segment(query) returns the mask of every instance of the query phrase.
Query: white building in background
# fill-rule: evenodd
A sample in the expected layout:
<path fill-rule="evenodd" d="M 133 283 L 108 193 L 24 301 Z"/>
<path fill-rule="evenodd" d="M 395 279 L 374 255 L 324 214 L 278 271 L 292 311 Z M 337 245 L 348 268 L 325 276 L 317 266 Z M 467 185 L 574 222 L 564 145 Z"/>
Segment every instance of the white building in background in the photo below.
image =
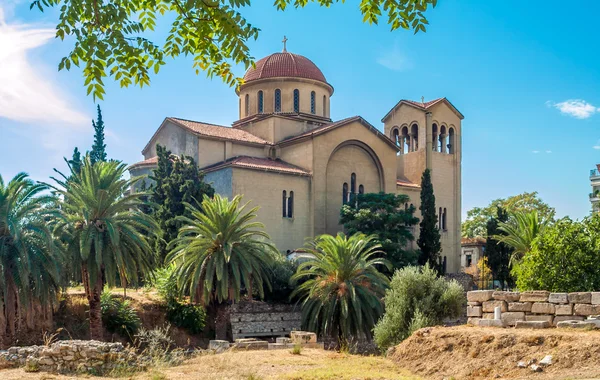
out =
<path fill-rule="evenodd" d="M 588 195 L 591 203 L 592 209 L 592 213 L 600 212 L 600 164 L 597 164 L 595 169 L 590 170 L 590 180 L 592 188 L 592 192 Z"/>

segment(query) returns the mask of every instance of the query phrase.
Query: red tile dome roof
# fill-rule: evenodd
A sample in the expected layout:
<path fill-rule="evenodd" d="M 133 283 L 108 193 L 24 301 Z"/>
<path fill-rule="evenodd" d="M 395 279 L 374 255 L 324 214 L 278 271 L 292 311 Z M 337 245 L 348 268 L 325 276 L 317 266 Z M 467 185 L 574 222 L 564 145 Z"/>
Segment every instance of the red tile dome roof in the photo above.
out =
<path fill-rule="evenodd" d="M 277 77 L 291 77 L 311 79 L 327 83 L 325 77 L 319 68 L 309 59 L 303 56 L 284 51 L 272 54 L 261 59 L 255 63 L 255 67 L 251 67 L 244 76 L 244 81 L 248 82 L 261 79 Z"/>

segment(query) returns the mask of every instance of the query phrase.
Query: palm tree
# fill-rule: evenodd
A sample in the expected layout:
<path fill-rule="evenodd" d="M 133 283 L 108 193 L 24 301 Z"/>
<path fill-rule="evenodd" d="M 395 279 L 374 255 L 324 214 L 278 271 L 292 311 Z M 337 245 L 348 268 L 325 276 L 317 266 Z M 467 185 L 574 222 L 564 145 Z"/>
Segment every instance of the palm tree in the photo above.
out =
<path fill-rule="evenodd" d="M 545 228 L 549 222 L 545 220 L 540 220 L 537 211 L 518 211 L 511 214 L 509 220 L 498 224 L 498 229 L 504 233 L 503 235 L 495 235 L 493 238 L 499 242 L 504 243 L 513 248 L 513 253 L 510 259 L 510 264 L 512 265 L 517 262 L 527 253 L 531 250 L 533 241 Z"/>
<path fill-rule="evenodd" d="M 209 314 L 215 317 L 216 339 L 227 339 L 228 303 L 239 300 L 243 286 L 247 290 L 248 296 L 252 296 L 252 284 L 256 285 L 260 298 L 264 297 L 264 283 L 270 288 L 268 270 L 274 254 L 279 253 L 264 230 L 264 224 L 254 221 L 258 207 L 247 210 L 248 203 L 240 207 L 241 196 L 235 196 L 231 201 L 217 194 L 212 199 L 205 195 L 200 209 L 186 203 L 186 208 L 190 211 L 191 217 L 177 217 L 183 224 L 178 235 L 169 245 L 170 252 L 167 257 L 167 261 L 176 265 L 175 275 L 181 292 L 190 294 L 195 302 L 199 302 L 210 307 Z"/>
<path fill-rule="evenodd" d="M 156 232 L 157 226 L 153 218 L 140 211 L 143 193 L 131 193 L 130 188 L 139 178 L 127 180 L 123 178 L 127 166 L 117 161 L 91 163 L 88 155 L 80 172 L 72 172 L 70 178 L 60 173 L 64 180 L 56 180 L 59 186 L 54 188 L 63 198 L 62 209 L 64 220 L 57 226 L 67 244 L 67 254 L 72 266 L 81 272 L 81 278 L 89 304 L 90 334 L 92 339 L 102 339 L 103 335 L 100 301 L 104 285 L 115 286 L 118 278 L 122 284 L 136 284 L 140 276 L 150 273 L 154 259 L 154 254 L 149 241 Z"/>
<path fill-rule="evenodd" d="M 44 308 L 48 316 L 52 311 L 47 308 L 56 302 L 56 293 L 60 287 L 60 270 L 63 262 L 60 250 L 55 241 L 52 232 L 48 226 L 57 215 L 50 206 L 53 202 L 53 198 L 47 195 L 39 195 L 48 188 L 44 185 L 35 183 L 24 173 L 19 173 L 6 185 L 0 175 L 0 341 L 4 337 L 5 343 L 12 343 L 20 320 L 21 311 L 26 310 L 28 325 L 33 323 L 33 311 L 34 305 L 40 313 Z M 42 315 L 37 314 L 38 322 L 42 321 Z"/>
<path fill-rule="evenodd" d="M 382 298 L 389 283 L 388 278 L 378 270 L 377 266 L 391 267 L 390 263 L 380 257 L 382 253 L 380 244 L 375 244 L 376 237 L 358 233 L 347 238 L 342 232 L 336 236 L 320 235 L 305 250 L 314 257 L 300 264 L 296 273 L 291 280 L 305 281 L 295 289 L 291 296 L 300 295 L 302 302 L 303 323 L 308 330 L 327 336 L 335 336 L 341 346 L 345 345 L 351 337 L 370 336 L 373 327 L 383 312 Z"/>

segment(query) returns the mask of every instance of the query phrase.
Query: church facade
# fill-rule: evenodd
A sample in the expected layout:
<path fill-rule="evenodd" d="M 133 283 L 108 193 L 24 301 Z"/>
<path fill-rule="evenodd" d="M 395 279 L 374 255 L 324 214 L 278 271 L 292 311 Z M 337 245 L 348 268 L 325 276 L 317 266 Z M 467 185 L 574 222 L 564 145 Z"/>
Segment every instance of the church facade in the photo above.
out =
<path fill-rule="evenodd" d="M 229 197 L 241 194 L 244 201 L 260 206 L 258 217 L 280 251 L 289 253 L 303 246 L 306 238 L 325 233 L 334 234 L 342 230 L 339 220 L 341 206 L 354 194 L 376 192 L 407 194 L 417 210 L 415 215 L 420 218 L 419 201 L 421 175 L 426 168 L 431 168 L 442 247 L 442 255 L 447 272 L 456 272 L 460 270 L 461 178 L 461 122 L 464 116 L 445 98 L 424 102 L 401 100 L 383 117 L 383 132 L 358 115 L 333 122 L 330 116 L 330 99 L 335 92 L 319 68 L 308 58 L 284 50 L 259 60 L 245 73 L 243 85 L 236 91 L 239 97 L 239 119 L 229 127 L 171 117 L 165 119 L 142 151 L 145 159 L 129 167 L 132 176 L 147 175 L 157 166 L 156 144 L 164 145 L 175 154 L 189 155 L 195 159 L 216 192 Z M 411 248 L 417 248 L 418 226 L 413 231 L 415 238 Z"/>

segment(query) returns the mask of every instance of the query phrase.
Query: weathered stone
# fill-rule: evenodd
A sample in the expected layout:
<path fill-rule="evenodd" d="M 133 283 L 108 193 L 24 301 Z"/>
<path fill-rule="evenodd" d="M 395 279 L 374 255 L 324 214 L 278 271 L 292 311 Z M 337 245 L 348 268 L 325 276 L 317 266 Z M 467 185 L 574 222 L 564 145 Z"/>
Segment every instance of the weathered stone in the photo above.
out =
<path fill-rule="evenodd" d="M 515 325 L 517 321 L 521 321 L 525 320 L 525 313 L 523 312 L 505 312 L 501 314 L 501 320 L 503 321 L 504 325 L 510 326 L 514 326 Z"/>
<path fill-rule="evenodd" d="M 467 309 L 467 317 L 481 317 L 482 315 L 482 307 L 480 306 L 468 306 Z"/>
<path fill-rule="evenodd" d="M 214 350 L 216 353 L 220 353 L 225 351 L 229 349 L 230 345 L 229 341 L 223 340 L 210 340 L 208 349 L 210 350 Z"/>
<path fill-rule="evenodd" d="M 526 292 L 522 292 L 520 298 L 520 302 L 547 302 L 550 294 L 550 292 L 546 291 L 524 291 Z"/>
<path fill-rule="evenodd" d="M 600 305 L 580 304 L 575 304 L 574 307 L 574 314 L 577 315 L 587 316 L 596 315 L 600 314 Z M 590 295 L 590 301 L 591 299 L 591 293 Z"/>
<path fill-rule="evenodd" d="M 467 302 L 467 305 L 470 306 L 481 306 L 481 302 Z"/>
<path fill-rule="evenodd" d="M 494 290 L 478 290 L 476 291 L 471 291 L 467 292 L 467 300 L 470 302 L 483 302 L 491 300 L 493 297 Z"/>
<path fill-rule="evenodd" d="M 567 315 L 569 316 L 564 315 L 566 316 L 555 316 L 553 320 L 553 325 L 556 326 L 559 322 L 573 320 L 579 321 L 583 321 L 585 317 L 581 316 Z"/>
<path fill-rule="evenodd" d="M 569 303 L 578 304 L 591 304 L 592 293 L 588 292 L 575 292 L 573 293 L 569 293 L 568 296 Z"/>
<path fill-rule="evenodd" d="M 292 341 L 292 343 L 316 343 L 317 341 L 317 337 L 315 333 L 314 332 L 296 331 L 292 331 L 290 334 L 290 338 Z"/>
<path fill-rule="evenodd" d="M 517 364 L 517 367 L 520 368 L 525 368 L 527 367 L 527 363 L 523 361 L 519 361 Z"/>
<path fill-rule="evenodd" d="M 513 302 L 519 301 L 520 297 L 520 293 L 516 292 L 500 291 L 494 291 L 492 295 L 493 299 L 502 301 Z"/>
<path fill-rule="evenodd" d="M 550 293 L 548 300 L 548 302 L 558 304 L 564 304 L 568 303 L 568 294 L 566 293 Z"/>
<path fill-rule="evenodd" d="M 535 364 L 532 364 L 530 367 L 530 369 L 534 372 L 542 372 L 542 367 Z"/>
<path fill-rule="evenodd" d="M 569 328 L 588 329 L 593 329 L 596 327 L 594 323 L 587 322 L 585 321 L 570 320 L 566 321 L 562 321 L 557 323 L 557 327 L 560 328 Z"/>
<path fill-rule="evenodd" d="M 469 325 L 476 326 L 478 325 L 478 321 L 482 318 L 470 317 L 467 320 L 467 324 Z"/>
<path fill-rule="evenodd" d="M 494 313 L 483 313 L 482 319 L 495 319 L 495 317 Z"/>
<path fill-rule="evenodd" d="M 583 320 L 588 323 L 592 323 L 597 327 L 595 328 L 600 328 L 600 319 L 593 318 L 590 318 Z"/>
<path fill-rule="evenodd" d="M 543 302 L 535 302 L 537 303 L 533 303 L 532 307 L 531 312 L 537 314 L 552 314 L 552 316 L 555 312 L 555 305 L 551 303 Z"/>
<path fill-rule="evenodd" d="M 553 364 L 553 359 L 552 355 L 547 355 L 538 363 L 543 366 L 547 366 Z"/>
<path fill-rule="evenodd" d="M 517 321 L 515 327 L 515 328 L 520 329 L 542 329 L 551 327 L 551 323 L 547 321 Z"/>
<path fill-rule="evenodd" d="M 549 315 L 527 315 L 525 318 L 526 321 L 539 321 L 548 322 L 548 324 L 552 325 L 554 317 L 555 316 Z"/>
<path fill-rule="evenodd" d="M 508 305 L 508 311 L 511 312 L 516 312 L 520 311 L 525 312 L 531 312 L 532 304 L 531 302 L 509 302 Z"/>
<path fill-rule="evenodd" d="M 504 301 L 486 301 L 482 303 L 483 311 L 484 312 L 489 312 L 493 313 L 495 309 L 495 307 L 500 307 L 502 312 L 506 312 L 507 310 L 507 303 Z"/>
<path fill-rule="evenodd" d="M 292 343 L 292 340 L 290 338 L 286 337 L 277 337 L 276 339 L 276 343 L 280 343 L 285 344 Z"/>
<path fill-rule="evenodd" d="M 555 308 L 555 315 L 572 315 L 573 313 L 573 304 L 565 304 L 563 305 L 556 305 Z"/>
<path fill-rule="evenodd" d="M 265 341 L 255 340 L 253 341 L 248 341 L 237 343 L 235 343 L 232 347 L 233 350 L 267 350 L 269 344 Z"/>
<path fill-rule="evenodd" d="M 600 292 L 592 292 L 591 295 L 591 303 L 595 305 L 598 304 L 600 304 Z"/>
<path fill-rule="evenodd" d="M 480 319 L 478 322 L 478 326 L 483 327 L 504 327 L 503 321 L 502 320 L 488 319 Z"/>

